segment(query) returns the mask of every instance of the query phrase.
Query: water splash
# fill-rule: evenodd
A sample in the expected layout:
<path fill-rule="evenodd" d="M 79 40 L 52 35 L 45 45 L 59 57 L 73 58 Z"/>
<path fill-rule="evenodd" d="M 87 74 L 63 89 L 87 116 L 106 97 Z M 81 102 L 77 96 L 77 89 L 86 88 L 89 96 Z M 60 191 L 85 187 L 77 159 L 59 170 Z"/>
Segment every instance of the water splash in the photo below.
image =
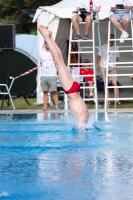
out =
<path fill-rule="evenodd" d="M 4 190 L 1 194 L 0 192 L 0 197 L 5 197 L 9 196 L 9 193 L 5 191 Z"/>

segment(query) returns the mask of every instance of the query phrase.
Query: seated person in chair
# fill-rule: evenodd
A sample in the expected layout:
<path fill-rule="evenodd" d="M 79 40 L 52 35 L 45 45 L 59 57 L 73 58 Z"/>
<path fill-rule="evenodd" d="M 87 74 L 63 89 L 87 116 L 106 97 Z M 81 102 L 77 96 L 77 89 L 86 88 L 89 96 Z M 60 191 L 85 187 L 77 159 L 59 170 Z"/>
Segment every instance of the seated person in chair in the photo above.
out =
<path fill-rule="evenodd" d="M 77 4 L 76 11 L 78 13 L 82 7 L 83 8 L 86 10 L 86 13 L 76 14 L 75 13 L 72 17 L 72 23 L 75 29 L 77 36 L 76 34 L 75 40 L 81 40 L 81 36 L 79 26 L 79 22 L 86 22 L 85 29 L 85 34 L 83 38 L 84 40 L 88 40 L 89 38 L 88 36 L 90 28 L 91 28 L 92 19 L 91 18 L 91 11 L 98 12 L 100 11 L 100 0 L 90 0 L 90 3 L 89 1 L 89 0 L 81 0 L 83 1 L 79 1 L 78 6 Z M 92 5 L 92 8 L 90 8 L 90 4 Z"/>
<path fill-rule="evenodd" d="M 84 62 L 84 63 L 88 63 L 83 67 L 85 68 L 81 68 L 80 71 L 80 75 L 93 75 L 91 76 L 84 76 L 86 83 L 87 81 L 88 86 L 93 86 L 94 84 L 94 74 L 93 70 L 89 68 L 90 59 L 89 61 L 89 59 L 85 59 Z M 94 98 L 94 88 L 89 88 L 89 97 Z"/>
<path fill-rule="evenodd" d="M 114 11 L 114 14 L 112 16 L 111 14 L 110 20 L 114 27 L 116 27 L 121 33 L 120 39 L 120 43 L 123 43 L 124 41 L 124 39 L 128 38 L 129 34 L 126 32 L 131 20 L 130 12 L 124 13 L 126 12 L 120 13 L 121 14 L 115 13 L 115 11 L 116 11 L 121 8 L 120 4 L 121 6 L 123 3 L 123 8 L 121 9 L 129 9 L 133 8 L 133 1 L 131 0 L 113 0 L 112 3 L 111 10 Z M 119 23 L 122 22 L 122 25 Z"/>

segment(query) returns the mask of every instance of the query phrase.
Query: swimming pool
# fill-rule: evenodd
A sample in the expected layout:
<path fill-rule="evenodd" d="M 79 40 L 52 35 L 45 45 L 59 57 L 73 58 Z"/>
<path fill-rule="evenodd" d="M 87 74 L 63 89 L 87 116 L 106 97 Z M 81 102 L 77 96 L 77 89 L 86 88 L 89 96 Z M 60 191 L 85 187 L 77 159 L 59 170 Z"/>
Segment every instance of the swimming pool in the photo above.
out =
<path fill-rule="evenodd" d="M 95 126 L 102 130 L 95 129 L 81 133 L 77 133 L 72 129 L 73 125 L 71 115 L 67 115 L 56 113 L 39 113 L 37 114 L 20 114 L 0 115 L 0 196 L 0 200 L 2 199 L 37 200 L 35 199 L 44 200 L 74 200 L 128 200 L 133 199 L 133 117 L 133 113 L 109 113 L 106 115 L 103 113 L 99 113 L 95 122 Z"/>

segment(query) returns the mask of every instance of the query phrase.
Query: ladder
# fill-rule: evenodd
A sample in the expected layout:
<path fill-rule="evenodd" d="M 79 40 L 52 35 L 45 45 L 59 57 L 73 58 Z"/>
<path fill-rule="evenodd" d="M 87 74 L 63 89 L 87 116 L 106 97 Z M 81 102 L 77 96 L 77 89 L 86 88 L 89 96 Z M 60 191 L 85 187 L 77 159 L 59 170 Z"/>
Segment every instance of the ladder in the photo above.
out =
<path fill-rule="evenodd" d="M 78 72 L 72 75 L 74 79 L 80 83 L 80 86 L 82 83 L 81 89 L 83 89 L 83 99 L 85 102 L 88 101 L 93 101 L 95 102 L 95 106 L 96 112 L 98 109 L 98 101 L 97 94 L 96 75 L 96 71 L 95 52 L 95 24 L 97 24 L 98 36 L 99 45 L 101 45 L 100 35 L 99 22 L 98 15 L 96 12 L 96 20 L 93 20 L 93 15 L 92 18 L 92 27 L 90 31 L 92 30 L 92 39 L 84 40 L 73 40 L 73 38 L 74 32 L 72 23 L 71 22 L 70 29 L 69 45 L 68 56 L 68 67 L 70 71 L 70 66 L 72 66 L 74 70 Z M 81 63 L 80 60 L 84 55 L 86 59 L 89 58 L 92 62 L 87 64 L 91 65 L 88 67 L 94 71 L 94 85 L 92 86 L 86 86 L 85 82 L 80 80 L 87 76 L 87 77 L 91 76 L 90 77 L 93 75 L 80 75 L 80 68 L 84 65 L 88 63 Z M 88 90 L 89 88 L 93 88 L 94 90 L 95 97 L 93 98 L 86 98 L 85 93 L 86 88 Z M 76 54 L 78 55 L 78 59 L 77 63 L 71 63 L 71 56 L 72 54 Z M 75 42 L 76 42 L 78 47 L 78 50 L 76 51 L 72 51 L 72 43 Z M 86 22 L 80 22 L 79 24 L 80 28 L 85 25 Z"/>
<path fill-rule="evenodd" d="M 116 101 L 123 100 L 133 100 L 133 96 L 131 93 L 131 97 L 124 97 L 116 98 L 116 94 L 115 93 L 114 98 L 108 98 L 107 95 L 107 90 L 110 89 L 121 88 L 125 88 L 130 89 L 128 88 L 133 88 L 133 84 L 129 85 L 115 86 L 108 86 L 108 81 L 109 77 L 114 76 L 117 78 L 118 77 L 125 78 L 129 77 L 129 78 L 133 76 L 133 73 L 117 73 L 117 69 L 126 70 L 132 68 L 133 68 L 133 59 L 131 55 L 130 61 L 126 62 L 127 61 L 120 62 L 121 57 L 120 56 L 119 62 L 109 62 L 109 54 L 113 52 L 115 53 L 119 52 L 120 53 L 131 53 L 133 54 L 133 22 L 131 19 L 131 37 L 123 40 L 126 41 L 130 41 L 131 45 L 129 46 L 118 46 L 116 42 L 120 40 L 120 38 L 116 38 L 116 29 L 117 28 L 113 27 L 114 31 L 114 34 L 115 38 L 114 39 L 110 39 L 111 29 L 111 23 L 109 19 L 108 26 L 108 40 L 107 57 L 107 67 L 105 86 L 105 103 L 104 107 L 105 111 L 106 112 L 109 107 L 108 102 L 108 100 L 114 100 L 115 102 L 115 109 L 116 107 Z M 110 64 L 114 64 L 115 66 L 115 74 L 108 74 L 109 63 Z M 110 41 L 113 40 L 116 48 L 115 50 L 111 51 L 109 47 L 109 41 Z M 121 50 L 122 49 L 124 50 Z"/>

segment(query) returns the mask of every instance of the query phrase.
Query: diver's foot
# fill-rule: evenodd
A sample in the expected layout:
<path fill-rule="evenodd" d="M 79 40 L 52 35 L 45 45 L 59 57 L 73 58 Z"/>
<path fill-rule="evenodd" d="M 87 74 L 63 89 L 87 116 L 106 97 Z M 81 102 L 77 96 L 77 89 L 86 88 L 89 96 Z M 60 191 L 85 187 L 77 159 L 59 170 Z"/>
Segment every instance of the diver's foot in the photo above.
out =
<path fill-rule="evenodd" d="M 41 34 L 45 39 L 50 37 L 51 39 L 52 32 L 50 31 L 45 27 L 41 25 L 39 25 L 38 27 L 38 31 L 39 30 Z"/>

